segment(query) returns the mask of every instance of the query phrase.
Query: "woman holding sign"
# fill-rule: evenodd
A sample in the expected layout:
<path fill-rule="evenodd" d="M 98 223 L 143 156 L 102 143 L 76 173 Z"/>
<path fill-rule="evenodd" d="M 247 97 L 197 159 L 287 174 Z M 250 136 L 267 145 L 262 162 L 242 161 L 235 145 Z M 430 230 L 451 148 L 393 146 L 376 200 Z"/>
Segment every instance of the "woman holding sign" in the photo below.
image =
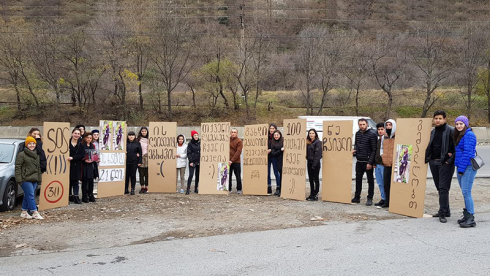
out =
<path fill-rule="evenodd" d="M 306 152 L 308 174 L 309 178 L 310 186 L 310 196 L 305 200 L 312 201 L 318 201 L 319 185 L 319 176 L 321 165 L 320 161 L 322 157 L 322 145 L 317 133 L 315 129 L 309 129 L 307 137 L 307 154 Z"/>
<path fill-rule="evenodd" d="M 470 127 L 468 118 L 464 116 L 458 116 L 455 121 L 455 130 L 453 136 L 455 144 L 455 165 L 457 168 L 457 177 L 464 199 L 465 206 L 462 219 L 458 220 L 460 227 L 464 228 L 475 227 L 476 223 L 474 219 L 474 204 L 471 192 L 473 184 L 477 171 L 473 169 L 471 159 L 475 157 L 477 140 L 475 135 Z"/>
<path fill-rule="evenodd" d="M 136 175 L 137 168 L 142 165 L 142 151 L 140 142 L 137 141 L 136 136 L 134 131 L 128 131 L 127 145 L 126 150 L 127 150 L 126 161 L 126 169 L 125 190 L 125 194 L 129 194 L 129 182 L 131 179 L 131 195 L 135 195 Z"/>
<path fill-rule="evenodd" d="M 268 155 L 268 192 L 266 193 L 271 194 L 272 194 L 271 175 L 271 170 L 270 167 L 274 165 L 272 163 L 271 150 L 269 146 Z M 269 145 L 273 142 L 274 138 L 274 134 L 277 129 L 277 127 L 275 124 L 271 123 L 269 126 L 269 136 L 268 134 L 269 142 L 268 140 Z M 276 185 L 276 194 L 278 187 L 276 183 Z M 276 178 L 276 182 L 277 184 L 277 180 Z"/>
<path fill-rule="evenodd" d="M 140 179 L 140 183 L 141 189 L 139 193 L 147 193 L 148 191 L 148 128 L 143 126 L 140 130 L 138 136 L 138 140 L 140 143 L 142 151 L 142 164 L 138 169 Z"/>
<path fill-rule="evenodd" d="M 72 137 L 70 140 L 69 151 L 70 153 L 68 159 L 70 162 L 70 200 L 76 204 L 81 204 L 79 197 L 79 182 L 82 178 L 82 161 L 85 156 L 85 151 L 80 139 L 81 133 L 79 129 L 75 128 L 72 132 Z"/>
<path fill-rule="evenodd" d="M 281 192 L 281 184 L 283 161 L 283 150 L 284 152 L 283 138 L 281 133 L 279 130 L 275 130 L 273 134 L 273 139 L 270 144 L 270 149 L 269 158 L 273 167 L 273 171 L 276 178 L 276 191 L 273 195 L 280 196 Z"/>
<path fill-rule="evenodd" d="M 188 195 L 190 190 L 192 180 L 195 171 L 195 190 L 194 188 L 195 193 L 198 193 L 199 178 L 200 156 L 200 143 L 199 136 L 197 131 L 193 130 L 191 133 L 191 140 L 188 144 L 187 149 L 187 157 L 189 161 L 189 173 L 186 192 L 185 194 Z"/>
<path fill-rule="evenodd" d="M 95 202 L 95 198 L 93 193 L 94 187 L 94 179 L 98 177 L 98 165 L 97 167 L 98 156 L 97 151 L 94 146 L 92 142 L 93 140 L 93 136 L 91 132 L 86 132 L 83 136 L 82 141 L 82 145 L 85 151 L 84 161 L 82 164 L 82 200 L 83 203 Z"/>

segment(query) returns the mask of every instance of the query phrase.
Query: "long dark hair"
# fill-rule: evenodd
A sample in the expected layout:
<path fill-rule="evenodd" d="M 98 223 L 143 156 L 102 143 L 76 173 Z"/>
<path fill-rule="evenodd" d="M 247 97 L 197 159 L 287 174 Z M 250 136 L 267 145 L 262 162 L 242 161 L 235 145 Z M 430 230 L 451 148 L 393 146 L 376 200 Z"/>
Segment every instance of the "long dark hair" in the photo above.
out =
<path fill-rule="evenodd" d="M 468 127 L 465 125 L 463 129 L 460 131 L 458 131 L 455 127 L 453 134 L 453 140 L 456 146 L 457 145 L 458 145 L 460 141 L 465 134 Z"/>
<path fill-rule="evenodd" d="M 279 144 L 283 143 L 283 137 L 281 131 L 280 131 L 276 129 L 273 133 L 272 136 L 272 143 L 276 144 L 277 143 L 281 143 Z M 275 133 L 278 133 L 280 136 L 279 140 L 276 140 L 274 137 Z"/>
<path fill-rule="evenodd" d="M 141 138 L 147 138 L 148 140 L 149 136 L 149 132 L 147 127 L 143 126 L 143 128 L 142 126 L 138 134 L 137 138 L 138 142 Z M 144 136 L 142 135 L 142 131 L 144 128 L 147 132 L 146 136 Z"/>
<path fill-rule="evenodd" d="M 93 134 L 90 132 L 85 132 L 82 137 L 82 142 L 84 145 L 88 144 L 86 140 L 87 137 L 90 136 L 92 137 L 92 144 L 93 142 Z M 89 145 L 90 147 L 90 144 Z"/>
<path fill-rule="evenodd" d="M 308 130 L 307 139 L 307 143 L 310 144 L 315 140 L 319 140 L 319 137 L 316 130 L 314 128 L 310 128 L 312 129 Z M 309 134 L 312 130 L 315 134 L 315 139 L 313 140 L 310 139 Z"/>

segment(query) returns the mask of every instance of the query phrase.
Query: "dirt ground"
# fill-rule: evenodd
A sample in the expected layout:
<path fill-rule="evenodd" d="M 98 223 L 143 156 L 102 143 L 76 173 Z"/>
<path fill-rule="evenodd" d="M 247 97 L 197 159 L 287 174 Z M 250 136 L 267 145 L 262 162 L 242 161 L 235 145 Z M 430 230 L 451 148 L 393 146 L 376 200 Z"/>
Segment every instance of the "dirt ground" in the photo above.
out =
<path fill-rule="evenodd" d="M 181 194 L 141 194 L 133 196 L 123 196 L 99 199 L 96 203 L 91 203 L 78 205 L 72 204 L 68 206 L 41 212 L 45 221 L 20 219 L 20 205 L 12 212 L 0 213 L 0 257 L 48 253 L 53 252 L 113 247 L 175 239 L 191 238 L 254 231 L 323 225 L 332 222 L 347 222 L 369 220 L 380 220 L 410 218 L 390 213 L 385 209 L 379 209 L 373 206 L 364 206 L 368 187 L 366 182 L 362 195 L 361 204 L 344 204 L 319 201 L 314 202 L 286 200 L 273 196 L 247 196 L 234 194 L 228 195 L 199 195 L 192 193 L 188 196 Z M 475 181 L 473 193 L 477 213 L 475 217 L 478 224 L 478 213 L 490 212 L 490 179 L 480 178 Z M 450 200 L 453 217 L 459 217 L 464 205 L 462 195 L 456 179 L 453 179 Z M 433 184 L 432 179 L 428 179 L 425 204 L 425 213 L 431 214 L 437 211 L 438 207 L 437 193 Z M 438 223 L 436 219 L 427 217 L 428 223 Z M 375 202 L 379 201 L 379 192 L 376 186 Z M 458 227 L 453 225 L 449 221 L 447 227 Z"/>

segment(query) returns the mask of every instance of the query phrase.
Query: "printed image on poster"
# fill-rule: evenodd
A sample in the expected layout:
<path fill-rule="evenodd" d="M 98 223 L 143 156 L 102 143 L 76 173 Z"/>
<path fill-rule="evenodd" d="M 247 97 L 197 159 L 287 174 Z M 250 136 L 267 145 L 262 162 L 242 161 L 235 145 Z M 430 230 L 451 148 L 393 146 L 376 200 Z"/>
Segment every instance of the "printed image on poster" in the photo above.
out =
<path fill-rule="evenodd" d="M 224 162 L 222 163 L 218 163 L 218 171 L 217 190 L 220 191 L 228 191 L 229 176 L 230 166 L 228 162 Z"/>
<path fill-rule="evenodd" d="M 99 151 L 94 149 L 86 149 L 85 152 L 85 156 L 84 160 L 92 161 L 94 162 L 98 162 L 100 159 Z"/>
<path fill-rule="evenodd" d="M 397 150 L 396 155 L 397 159 L 395 171 L 395 182 L 403 183 L 407 183 L 409 182 L 410 170 L 410 161 L 412 157 L 412 145 L 397 145 Z"/>
<path fill-rule="evenodd" d="M 100 125 L 99 123 L 100 128 L 99 147 L 100 150 L 111 150 L 112 139 L 112 126 L 113 122 L 111 121 L 100 121 Z"/>
<path fill-rule="evenodd" d="M 125 139 L 124 135 L 125 131 L 125 122 L 117 121 L 115 121 L 113 127 L 113 150 L 125 150 L 124 143 L 125 143 Z"/>

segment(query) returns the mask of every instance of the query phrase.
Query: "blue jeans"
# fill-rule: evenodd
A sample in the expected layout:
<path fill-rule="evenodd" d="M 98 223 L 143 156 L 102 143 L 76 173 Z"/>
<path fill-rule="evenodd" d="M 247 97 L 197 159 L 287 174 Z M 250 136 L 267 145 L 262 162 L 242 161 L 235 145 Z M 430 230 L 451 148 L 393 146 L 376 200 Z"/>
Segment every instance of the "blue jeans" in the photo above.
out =
<path fill-rule="evenodd" d="M 465 206 L 467 210 L 470 214 L 474 214 L 474 204 L 471 193 L 472 188 L 473 184 L 477 171 L 473 170 L 472 166 L 468 164 L 462 177 L 459 173 L 457 176 L 458 182 L 462 191 L 462 192 L 464 198 Z"/>
<path fill-rule="evenodd" d="M 375 169 L 375 173 L 376 181 L 378 185 L 380 191 L 381 199 L 383 200 L 387 199 L 385 197 L 384 185 L 383 178 L 384 166 L 379 164 L 377 164 Z"/>
<path fill-rule="evenodd" d="M 267 184 L 268 182 L 268 187 L 271 187 L 271 168 L 270 170 L 272 163 L 272 157 L 268 157 L 268 179 L 266 180 L 268 180 Z"/>
<path fill-rule="evenodd" d="M 281 174 L 282 168 L 278 168 L 278 162 L 279 162 L 278 158 L 273 158 L 275 157 L 271 158 L 270 158 L 273 168 L 274 176 L 275 174 L 276 184 L 276 188 L 280 188 L 281 186 Z"/>
<path fill-rule="evenodd" d="M 24 192 L 24 196 L 22 204 L 22 211 L 37 211 L 37 208 L 35 200 L 35 192 L 37 188 L 37 182 L 22 182 L 21 186 Z"/>

